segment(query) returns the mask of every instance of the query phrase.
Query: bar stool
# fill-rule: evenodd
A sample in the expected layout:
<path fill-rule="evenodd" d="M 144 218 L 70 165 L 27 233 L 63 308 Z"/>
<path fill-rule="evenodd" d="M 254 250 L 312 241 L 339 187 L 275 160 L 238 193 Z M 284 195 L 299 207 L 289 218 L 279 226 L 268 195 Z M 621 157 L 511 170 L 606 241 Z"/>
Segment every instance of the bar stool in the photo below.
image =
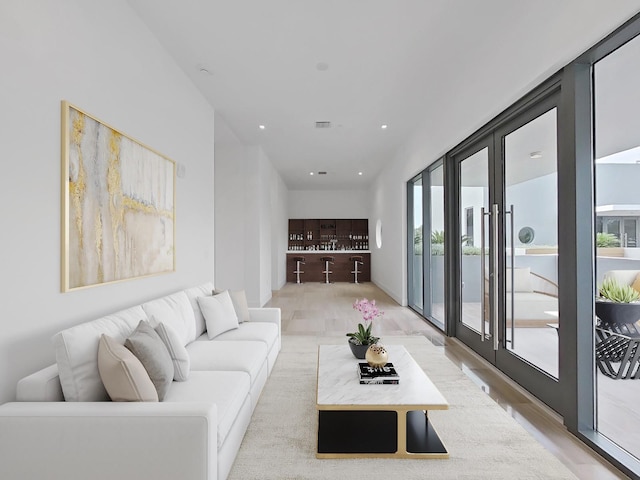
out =
<path fill-rule="evenodd" d="M 363 265 L 363 257 L 361 256 L 350 256 L 349 261 L 354 263 L 354 270 L 350 272 L 355 275 L 354 276 L 354 283 L 358 284 L 358 274 L 361 273 L 358 269 L 358 265 Z"/>
<path fill-rule="evenodd" d="M 302 283 L 300 280 L 300 274 L 305 274 L 303 273 L 305 272 L 300 270 L 300 266 L 305 264 L 305 257 L 301 256 L 296 256 L 298 257 L 293 257 L 293 261 L 297 262 L 296 263 L 296 270 L 292 273 L 296 274 L 296 283 L 298 284 Z"/>
<path fill-rule="evenodd" d="M 327 284 L 331 283 L 329 280 L 329 275 L 333 273 L 333 272 L 329 270 L 329 264 L 334 264 L 334 257 L 330 256 L 324 256 L 320 258 L 320 261 L 324 263 L 325 267 L 323 268 L 325 268 L 322 272 L 325 276 L 325 284 Z"/>

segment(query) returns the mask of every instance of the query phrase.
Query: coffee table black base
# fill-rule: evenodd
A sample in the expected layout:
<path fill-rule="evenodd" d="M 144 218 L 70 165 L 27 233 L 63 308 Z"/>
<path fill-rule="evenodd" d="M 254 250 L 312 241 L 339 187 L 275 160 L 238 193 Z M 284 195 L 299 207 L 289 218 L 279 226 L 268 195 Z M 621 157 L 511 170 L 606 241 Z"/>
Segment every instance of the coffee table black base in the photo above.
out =
<path fill-rule="evenodd" d="M 409 458 L 448 458 L 449 454 L 430 422 L 425 412 L 421 410 L 404 411 L 386 410 L 318 410 L 318 443 L 317 458 L 385 457 L 394 458 L 400 457 Z"/>

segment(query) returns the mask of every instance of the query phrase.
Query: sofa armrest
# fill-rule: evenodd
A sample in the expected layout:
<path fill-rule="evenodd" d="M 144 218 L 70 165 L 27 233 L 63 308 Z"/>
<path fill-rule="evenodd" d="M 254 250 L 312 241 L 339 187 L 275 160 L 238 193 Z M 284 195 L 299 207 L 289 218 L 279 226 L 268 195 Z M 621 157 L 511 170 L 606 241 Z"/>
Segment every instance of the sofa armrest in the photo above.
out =
<path fill-rule="evenodd" d="M 274 323 L 278 325 L 280 331 L 281 319 L 281 312 L 280 308 L 248 308 L 250 316 L 249 321 L 260 322 L 265 322 Z"/>
<path fill-rule="evenodd" d="M 42 401 L 49 402 L 55 402 L 64 401 L 64 397 L 59 377 L 57 363 L 47 367 L 19 380 L 17 385 L 16 398 L 18 402 L 38 402 Z"/>
<path fill-rule="evenodd" d="M 215 480 L 217 476 L 217 408 L 215 404 L 202 403 L 38 402 L 14 402 L 0 406 L 0 478 L 45 478 L 51 480 L 65 480 L 69 478 L 90 478 L 94 480 L 121 478 L 160 480 L 188 479 L 193 480 Z"/>

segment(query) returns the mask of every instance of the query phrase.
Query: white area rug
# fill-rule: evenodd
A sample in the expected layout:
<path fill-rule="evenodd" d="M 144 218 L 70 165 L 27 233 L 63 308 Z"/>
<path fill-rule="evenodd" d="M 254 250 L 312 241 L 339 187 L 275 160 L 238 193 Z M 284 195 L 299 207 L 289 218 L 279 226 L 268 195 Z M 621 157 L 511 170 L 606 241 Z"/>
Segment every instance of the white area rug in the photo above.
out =
<path fill-rule="evenodd" d="M 561 462 L 537 442 L 514 420 L 485 394 L 434 346 L 425 337 L 385 337 L 386 344 L 403 344 L 451 404 L 449 410 L 429 412 L 429 417 L 450 454 L 450 458 L 441 460 L 385 459 L 316 459 L 317 412 L 315 407 L 317 356 L 317 344 L 346 344 L 345 337 L 284 336 L 282 351 L 260 399 L 229 478 L 235 480 L 272 479 L 284 480 L 321 479 L 431 479 L 486 480 L 572 479 L 576 478 Z"/>

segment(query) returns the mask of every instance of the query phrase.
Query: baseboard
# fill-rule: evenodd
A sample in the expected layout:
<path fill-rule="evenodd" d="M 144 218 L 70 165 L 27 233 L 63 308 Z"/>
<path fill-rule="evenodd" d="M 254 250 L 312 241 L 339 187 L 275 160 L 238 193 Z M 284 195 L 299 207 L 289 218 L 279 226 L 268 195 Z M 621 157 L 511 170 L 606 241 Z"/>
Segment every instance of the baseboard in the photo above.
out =
<path fill-rule="evenodd" d="M 263 307 L 264 307 L 265 304 L 270 301 L 272 297 L 272 293 L 270 289 L 267 294 L 262 297 L 260 301 L 260 306 Z"/>
<path fill-rule="evenodd" d="M 401 296 L 399 296 L 389 288 L 380 282 L 377 281 L 372 279 L 372 283 L 373 283 L 379 288 L 393 299 L 397 303 L 402 306 L 406 306 L 406 303 L 403 303 Z"/>

